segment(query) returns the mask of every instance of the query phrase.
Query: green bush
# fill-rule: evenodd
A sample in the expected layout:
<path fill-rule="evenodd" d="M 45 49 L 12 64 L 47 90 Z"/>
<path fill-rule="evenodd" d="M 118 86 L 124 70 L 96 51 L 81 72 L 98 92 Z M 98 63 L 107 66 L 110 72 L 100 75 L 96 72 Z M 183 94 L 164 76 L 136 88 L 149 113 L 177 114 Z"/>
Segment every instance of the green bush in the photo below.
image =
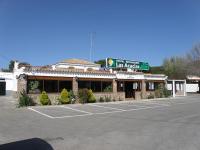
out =
<path fill-rule="evenodd" d="M 104 102 L 104 98 L 102 97 L 100 97 L 99 102 Z"/>
<path fill-rule="evenodd" d="M 81 89 L 78 91 L 78 95 L 80 103 L 85 104 L 83 103 L 87 103 L 89 97 L 88 96 L 88 89 L 84 88 L 85 89 Z"/>
<path fill-rule="evenodd" d="M 147 98 L 150 99 L 154 99 L 154 96 L 151 92 L 150 95 L 149 94 Z"/>
<path fill-rule="evenodd" d="M 32 99 L 32 98 L 27 95 L 24 89 L 21 93 L 20 91 L 20 94 L 18 102 L 18 107 L 19 107 L 34 106 L 35 104 Z"/>
<path fill-rule="evenodd" d="M 39 99 L 40 97 L 40 103 L 43 105 L 51 105 L 51 101 L 50 101 L 48 96 L 46 92 L 44 90 L 40 95 Z"/>
<path fill-rule="evenodd" d="M 76 97 L 73 91 L 71 89 L 69 92 L 69 98 L 71 102 L 71 103 L 75 103 L 76 99 Z"/>
<path fill-rule="evenodd" d="M 69 104 L 70 102 L 68 91 L 64 88 L 61 92 L 60 96 L 59 101 L 61 104 Z"/>
<path fill-rule="evenodd" d="M 86 102 L 91 103 L 95 103 L 96 101 L 96 99 L 91 89 L 89 90 L 88 91 L 88 101 Z"/>
<path fill-rule="evenodd" d="M 28 85 L 28 89 L 29 93 L 34 93 L 37 94 L 35 93 L 40 93 L 40 90 L 38 89 L 39 85 L 39 81 L 30 81 Z"/>
<path fill-rule="evenodd" d="M 92 103 L 96 102 L 96 99 L 92 91 L 93 90 L 89 90 L 85 88 L 84 89 L 80 89 L 78 93 L 78 95 L 80 103 L 84 103 L 82 104 L 87 103 Z"/>
<path fill-rule="evenodd" d="M 159 86 L 158 84 L 158 87 L 155 91 L 155 97 L 158 98 L 162 98 L 169 97 L 171 95 L 170 91 L 167 90 L 165 86 L 164 88 L 164 86 L 160 84 Z"/>
<path fill-rule="evenodd" d="M 171 95 L 171 91 L 167 90 L 167 88 L 165 86 L 163 93 L 164 91 L 164 96 L 166 97 L 170 97 Z"/>
<path fill-rule="evenodd" d="M 106 87 L 103 91 L 104 92 L 112 92 L 112 85 L 110 85 Z"/>

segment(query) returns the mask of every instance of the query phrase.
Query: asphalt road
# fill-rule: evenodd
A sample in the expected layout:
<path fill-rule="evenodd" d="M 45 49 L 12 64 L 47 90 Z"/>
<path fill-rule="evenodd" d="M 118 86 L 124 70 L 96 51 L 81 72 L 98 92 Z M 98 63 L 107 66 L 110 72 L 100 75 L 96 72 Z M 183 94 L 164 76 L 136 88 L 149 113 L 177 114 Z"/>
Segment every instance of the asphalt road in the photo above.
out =
<path fill-rule="evenodd" d="M 14 101 L 11 97 L 0 97 L 0 149 L 25 149 L 74 150 L 148 150 L 200 150 L 200 95 L 181 98 L 157 100 L 148 102 L 149 101 L 138 101 L 129 103 L 115 104 L 95 104 L 98 106 L 86 105 L 70 105 L 65 107 L 32 107 L 31 109 L 25 108 L 15 108 Z"/>

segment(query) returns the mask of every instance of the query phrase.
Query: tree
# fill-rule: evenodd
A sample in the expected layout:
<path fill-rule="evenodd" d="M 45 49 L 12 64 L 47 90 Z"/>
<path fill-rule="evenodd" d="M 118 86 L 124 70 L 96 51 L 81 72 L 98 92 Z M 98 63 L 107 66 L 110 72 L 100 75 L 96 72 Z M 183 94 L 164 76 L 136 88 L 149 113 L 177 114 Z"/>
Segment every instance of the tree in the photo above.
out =
<path fill-rule="evenodd" d="M 164 70 L 163 66 L 153 66 L 155 67 L 150 67 L 150 68 L 149 72 L 153 74 L 163 74 L 164 72 Z"/>
<path fill-rule="evenodd" d="M 187 69 L 188 75 L 195 75 L 200 76 L 200 43 L 197 44 L 193 46 L 193 47 L 187 55 L 186 57 L 188 61 L 188 64 Z"/>
<path fill-rule="evenodd" d="M 99 60 L 95 61 L 96 64 L 100 64 L 102 68 L 103 67 L 106 67 L 106 60 L 104 59 Z"/>
<path fill-rule="evenodd" d="M 185 79 L 187 74 L 187 69 L 186 71 L 187 65 L 188 64 L 185 58 L 183 57 L 172 57 L 168 59 L 165 59 L 163 62 L 164 74 L 166 74 L 169 78 L 174 79 Z"/>
<path fill-rule="evenodd" d="M 1 70 L 4 72 L 13 72 L 14 66 L 14 62 L 16 61 L 12 60 L 9 62 L 9 64 L 8 68 L 2 68 Z"/>
<path fill-rule="evenodd" d="M 15 61 L 14 60 L 10 60 L 8 67 L 9 68 L 2 68 L 1 70 L 4 72 L 13 72 L 14 68 Z M 25 66 L 28 67 L 26 66 L 31 66 L 29 63 L 25 62 L 21 62 L 20 64 L 19 62 L 19 67 Z"/>
<path fill-rule="evenodd" d="M 180 57 L 172 57 L 164 60 L 163 63 L 164 72 L 169 78 L 178 79 L 185 79 L 187 75 L 195 75 L 200 76 L 200 43 L 198 44 L 197 44 L 188 52 L 186 56 Z"/>

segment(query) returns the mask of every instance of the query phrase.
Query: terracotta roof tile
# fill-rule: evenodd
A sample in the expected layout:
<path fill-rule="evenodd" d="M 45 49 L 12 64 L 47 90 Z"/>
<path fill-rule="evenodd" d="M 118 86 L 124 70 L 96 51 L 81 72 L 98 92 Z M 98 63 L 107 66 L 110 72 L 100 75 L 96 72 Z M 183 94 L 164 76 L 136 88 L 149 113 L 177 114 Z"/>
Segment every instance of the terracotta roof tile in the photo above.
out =
<path fill-rule="evenodd" d="M 88 60 L 78 59 L 67 59 L 60 62 L 61 63 L 66 63 L 73 64 L 77 64 L 90 65 L 99 65 L 92 62 L 86 61 Z"/>

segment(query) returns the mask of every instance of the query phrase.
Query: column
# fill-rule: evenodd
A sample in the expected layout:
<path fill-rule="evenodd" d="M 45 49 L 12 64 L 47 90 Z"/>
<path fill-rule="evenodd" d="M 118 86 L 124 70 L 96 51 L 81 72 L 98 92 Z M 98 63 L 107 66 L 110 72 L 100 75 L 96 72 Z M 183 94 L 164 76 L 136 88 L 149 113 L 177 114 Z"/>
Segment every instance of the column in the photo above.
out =
<path fill-rule="evenodd" d="M 187 95 L 186 90 L 186 79 L 183 84 L 184 84 L 183 87 L 184 92 L 184 96 L 186 96 Z"/>
<path fill-rule="evenodd" d="M 17 81 L 17 92 L 19 93 L 23 91 L 23 89 L 26 93 L 27 91 L 27 80 L 26 76 L 24 76 L 20 75 Z"/>
<path fill-rule="evenodd" d="M 140 98 L 145 99 L 146 97 L 146 84 L 145 80 L 142 80 L 142 87 L 141 91 L 142 89 L 141 93 L 142 97 Z"/>
<path fill-rule="evenodd" d="M 117 81 L 114 79 L 113 78 L 112 85 L 113 93 L 117 93 Z"/>
<path fill-rule="evenodd" d="M 199 91 L 198 91 L 200 94 L 200 80 L 198 83 Z"/>
<path fill-rule="evenodd" d="M 78 93 L 78 81 L 76 77 L 73 77 L 72 82 L 72 90 L 75 95 L 79 94 Z"/>
<path fill-rule="evenodd" d="M 175 81 L 173 79 L 172 84 L 173 96 L 174 98 L 175 96 L 175 90 L 176 86 L 175 85 Z"/>

